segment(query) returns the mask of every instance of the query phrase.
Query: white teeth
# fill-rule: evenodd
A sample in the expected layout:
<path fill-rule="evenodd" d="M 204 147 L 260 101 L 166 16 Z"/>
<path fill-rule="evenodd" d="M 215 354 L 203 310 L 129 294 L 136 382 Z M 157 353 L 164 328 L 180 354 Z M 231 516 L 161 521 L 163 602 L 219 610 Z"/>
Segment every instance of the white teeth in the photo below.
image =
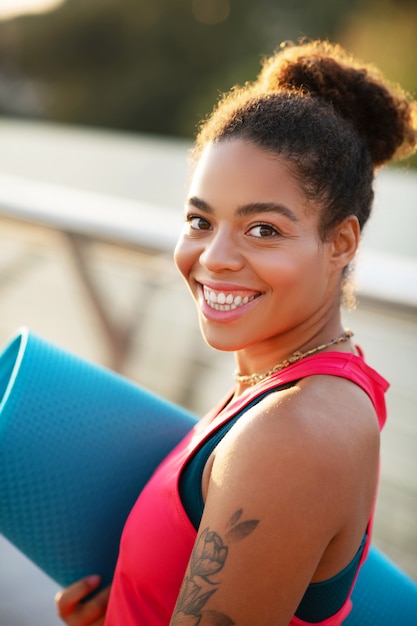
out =
<path fill-rule="evenodd" d="M 234 296 L 233 293 L 216 292 L 204 286 L 203 291 L 205 300 L 211 308 L 221 311 L 228 311 L 233 310 L 240 306 L 246 304 L 255 298 L 255 295 L 251 296 L 244 296 L 238 295 Z"/>

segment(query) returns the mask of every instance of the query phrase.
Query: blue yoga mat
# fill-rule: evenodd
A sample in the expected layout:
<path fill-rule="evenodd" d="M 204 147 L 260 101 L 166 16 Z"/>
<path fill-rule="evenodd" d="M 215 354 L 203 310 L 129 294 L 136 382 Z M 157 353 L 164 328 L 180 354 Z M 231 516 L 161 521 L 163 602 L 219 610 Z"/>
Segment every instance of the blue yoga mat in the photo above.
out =
<path fill-rule="evenodd" d="M 63 586 L 92 573 L 101 573 L 104 585 L 111 581 L 117 556 L 119 540 L 124 523 L 138 495 L 154 470 L 160 462 L 194 425 L 196 418 L 182 409 L 156 396 L 111 371 L 88 362 L 40 338 L 26 329 L 21 329 L 0 355 L 0 532 L 49 576 Z"/>

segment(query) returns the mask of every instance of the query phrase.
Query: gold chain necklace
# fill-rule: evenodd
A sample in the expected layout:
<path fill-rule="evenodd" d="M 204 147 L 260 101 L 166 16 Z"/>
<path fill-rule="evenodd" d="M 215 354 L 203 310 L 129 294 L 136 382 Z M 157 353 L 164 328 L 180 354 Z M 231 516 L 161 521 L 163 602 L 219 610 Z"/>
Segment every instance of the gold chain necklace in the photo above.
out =
<path fill-rule="evenodd" d="M 292 354 L 286 359 L 272 368 L 263 373 L 256 373 L 249 375 L 240 375 L 238 371 L 236 370 L 233 375 L 235 382 L 242 384 L 252 386 L 268 378 L 277 372 L 303 359 L 327 348 L 333 345 L 339 344 L 349 340 L 353 336 L 353 332 L 347 329 L 342 335 L 324 344 L 322 344 L 303 353 L 301 351 L 297 351 Z"/>

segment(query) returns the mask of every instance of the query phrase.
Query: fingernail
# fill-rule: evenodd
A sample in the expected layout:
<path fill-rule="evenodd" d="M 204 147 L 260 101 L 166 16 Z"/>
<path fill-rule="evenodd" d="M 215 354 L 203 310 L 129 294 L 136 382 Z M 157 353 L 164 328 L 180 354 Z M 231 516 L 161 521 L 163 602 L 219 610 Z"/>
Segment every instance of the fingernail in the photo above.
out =
<path fill-rule="evenodd" d="M 86 578 L 86 580 L 88 585 L 94 587 L 98 585 L 100 583 L 101 577 L 97 575 L 92 575 Z"/>

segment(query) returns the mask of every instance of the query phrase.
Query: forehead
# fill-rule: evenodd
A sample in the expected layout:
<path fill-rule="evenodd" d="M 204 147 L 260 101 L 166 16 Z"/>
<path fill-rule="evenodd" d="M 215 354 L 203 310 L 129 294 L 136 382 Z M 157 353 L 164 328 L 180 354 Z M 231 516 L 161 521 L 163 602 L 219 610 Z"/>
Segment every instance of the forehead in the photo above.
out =
<path fill-rule="evenodd" d="M 207 144 L 195 166 L 191 180 L 189 195 L 200 197 L 204 200 L 215 205 L 219 202 L 239 205 L 249 202 L 278 202 L 304 210 L 309 207 L 309 203 L 299 183 L 293 175 L 284 158 L 269 152 L 248 141 L 236 139 Z"/>

